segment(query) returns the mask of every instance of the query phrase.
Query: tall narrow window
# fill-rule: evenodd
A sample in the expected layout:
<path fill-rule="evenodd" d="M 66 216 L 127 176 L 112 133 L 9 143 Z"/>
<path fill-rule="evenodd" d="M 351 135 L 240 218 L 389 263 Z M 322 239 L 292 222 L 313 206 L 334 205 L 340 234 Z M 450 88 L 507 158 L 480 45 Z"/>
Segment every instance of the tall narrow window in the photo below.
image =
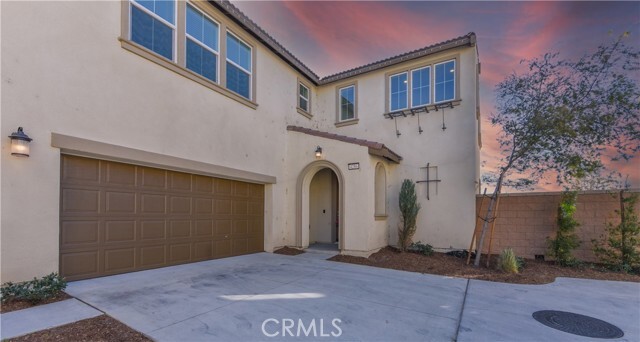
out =
<path fill-rule="evenodd" d="M 188 3 L 186 13 L 186 67 L 191 70 L 205 77 L 214 82 L 217 82 L 218 59 L 219 43 L 219 25 Z"/>
<path fill-rule="evenodd" d="M 351 119 L 355 119 L 355 87 L 354 85 L 339 89 L 339 96 L 340 104 L 339 102 L 340 110 L 340 121 L 350 120 Z"/>
<path fill-rule="evenodd" d="M 430 103 L 430 67 L 423 67 L 425 68 L 416 69 L 411 71 L 412 90 L 411 97 L 411 106 L 416 107 L 426 105 Z"/>
<path fill-rule="evenodd" d="M 304 111 L 306 112 L 310 112 L 309 105 L 309 96 L 310 92 L 308 87 L 307 87 L 301 83 L 299 83 L 299 96 L 298 107 Z"/>
<path fill-rule="evenodd" d="M 435 103 L 441 102 L 448 101 L 455 99 L 455 60 L 452 60 L 435 65 Z"/>
<path fill-rule="evenodd" d="M 394 111 L 408 108 L 408 75 L 406 72 L 400 74 L 394 75 L 390 77 L 390 111 Z"/>
<path fill-rule="evenodd" d="M 252 56 L 251 51 L 251 47 L 229 32 L 227 32 L 226 44 L 227 52 L 226 81 L 228 89 L 235 92 L 249 100 L 251 96 Z"/>
<path fill-rule="evenodd" d="M 134 42 L 170 60 L 174 60 L 175 13 L 176 9 L 175 1 L 171 0 L 130 0 L 130 39 Z"/>

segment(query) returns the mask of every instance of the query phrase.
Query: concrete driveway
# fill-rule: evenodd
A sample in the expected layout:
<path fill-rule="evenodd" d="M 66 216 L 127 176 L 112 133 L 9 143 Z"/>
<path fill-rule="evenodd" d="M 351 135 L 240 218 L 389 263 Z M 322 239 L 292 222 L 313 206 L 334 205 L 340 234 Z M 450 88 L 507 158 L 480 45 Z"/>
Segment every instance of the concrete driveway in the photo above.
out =
<path fill-rule="evenodd" d="M 626 333 L 621 340 L 640 341 L 640 283 L 608 282 L 562 278 L 550 285 L 515 285 L 420 274 L 326 261 L 326 256 L 311 253 L 295 256 L 260 253 L 249 255 L 177 266 L 70 283 L 66 292 L 159 341 L 257 341 L 292 340 L 296 337 L 313 337 L 326 340 L 391 341 L 485 341 L 592 340 L 545 327 L 530 317 L 536 310 L 563 310 L 591 316 L 615 324 Z"/>

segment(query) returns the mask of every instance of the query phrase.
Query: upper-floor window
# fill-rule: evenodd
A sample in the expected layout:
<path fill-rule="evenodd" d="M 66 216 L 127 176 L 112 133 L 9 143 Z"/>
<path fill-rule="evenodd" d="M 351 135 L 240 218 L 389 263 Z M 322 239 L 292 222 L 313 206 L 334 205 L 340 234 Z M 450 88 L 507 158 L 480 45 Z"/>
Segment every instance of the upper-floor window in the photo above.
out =
<path fill-rule="evenodd" d="M 250 98 L 251 94 L 252 60 L 251 47 L 247 44 L 231 33 L 227 31 L 226 49 L 227 47 L 227 71 L 226 75 L 227 81 L 227 88 L 246 98 Z"/>
<path fill-rule="evenodd" d="M 214 82 L 218 81 L 217 77 L 218 73 L 219 35 L 219 25 L 192 5 L 188 4 L 186 14 L 186 67 Z"/>
<path fill-rule="evenodd" d="M 412 107 L 416 107 L 426 105 L 431 102 L 430 97 L 430 82 L 431 78 L 430 75 L 431 67 L 424 67 L 417 69 L 411 71 L 412 89 L 411 96 L 412 100 L 411 103 Z"/>
<path fill-rule="evenodd" d="M 440 63 L 435 65 L 435 101 L 436 103 L 448 101 L 455 99 L 455 60 L 451 60 L 446 62 Z"/>
<path fill-rule="evenodd" d="M 310 112 L 309 104 L 310 92 L 309 88 L 303 84 L 299 82 L 298 93 L 298 107 L 302 110 L 308 113 Z"/>
<path fill-rule="evenodd" d="M 408 105 L 408 73 L 404 72 L 399 74 L 393 75 L 390 78 L 390 110 L 394 111 L 402 109 L 406 109 Z"/>
<path fill-rule="evenodd" d="M 352 85 L 339 89 L 339 117 L 340 121 L 344 121 L 348 120 L 355 119 L 355 110 L 356 102 L 355 89 L 355 85 Z"/>
<path fill-rule="evenodd" d="M 174 60 L 175 33 L 176 29 L 175 21 L 176 3 L 172 0 L 130 0 L 130 39 L 135 42 L 156 53 L 170 60 Z"/>

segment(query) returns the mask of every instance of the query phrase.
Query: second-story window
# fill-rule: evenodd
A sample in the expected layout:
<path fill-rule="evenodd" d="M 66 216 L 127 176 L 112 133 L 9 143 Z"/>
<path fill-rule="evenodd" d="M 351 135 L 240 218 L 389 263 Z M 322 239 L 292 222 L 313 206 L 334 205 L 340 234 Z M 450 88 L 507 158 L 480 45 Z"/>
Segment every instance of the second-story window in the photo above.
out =
<path fill-rule="evenodd" d="M 226 78 L 227 88 L 248 99 L 251 98 L 252 55 L 250 46 L 228 31 L 227 33 L 226 45 L 227 53 Z"/>
<path fill-rule="evenodd" d="M 218 24 L 206 16 L 199 10 L 188 4 L 186 14 L 186 67 L 191 70 L 205 77 L 214 82 L 218 81 L 217 75 L 218 75 L 219 28 Z"/>
<path fill-rule="evenodd" d="M 455 60 L 451 60 L 446 62 L 440 63 L 435 65 L 435 80 L 434 84 L 435 88 L 435 101 L 436 103 L 448 101 L 455 99 Z"/>
<path fill-rule="evenodd" d="M 394 111 L 408 108 L 408 74 L 406 72 L 390 76 L 390 110 Z"/>
<path fill-rule="evenodd" d="M 355 119 L 355 108 L 356 104 L 355 95 L 355 87 L 356 86 L 352 85 L 339 89 L 339 99 L 340 121 L 344 121 L 348 120 Z"/>
<path fill-rule="evenodd" d="M 140 0 L 138 1 L 130 0 L 130 39 L 135 42 L 156 53 L 172 61 L 174 60 L 175 30 L 175 21 L 176 3 L 172 0 Z"/>
<path fill-rule="evenodd" d="M 310 92 L 309 88 L 304 85 L 301 83 L 299 83 L 298 98 L 298 107 L 304 111 L 308 113 L 310 112 L 309 103 L 309 96 Z"/>
<path fill-rule="evenodd" d="M 411 71 L 412 86 L 411 99 L 412 97 L 411 106 L 416 107 L 426 105 L 430 103 L 430 73 L 431 67 L 425 67 L 417 69 Z"/>

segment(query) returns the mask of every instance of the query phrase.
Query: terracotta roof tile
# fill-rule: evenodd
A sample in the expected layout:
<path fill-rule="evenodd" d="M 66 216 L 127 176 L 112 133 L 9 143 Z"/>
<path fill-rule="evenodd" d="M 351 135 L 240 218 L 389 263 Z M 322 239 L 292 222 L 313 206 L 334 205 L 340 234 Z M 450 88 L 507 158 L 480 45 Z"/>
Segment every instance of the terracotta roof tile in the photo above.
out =
<path fill-rule="evenodd" d="M 402 157 L 388 148 L 382 143 L 340 135 L 297 126 L 290 125 L 286 127 L 288 131 L 293 131 L 320 137 L 364 146 L 369 148 L 369 153 L 374 155 L 383 157 L 397 163 L 399 163 Z"/>

